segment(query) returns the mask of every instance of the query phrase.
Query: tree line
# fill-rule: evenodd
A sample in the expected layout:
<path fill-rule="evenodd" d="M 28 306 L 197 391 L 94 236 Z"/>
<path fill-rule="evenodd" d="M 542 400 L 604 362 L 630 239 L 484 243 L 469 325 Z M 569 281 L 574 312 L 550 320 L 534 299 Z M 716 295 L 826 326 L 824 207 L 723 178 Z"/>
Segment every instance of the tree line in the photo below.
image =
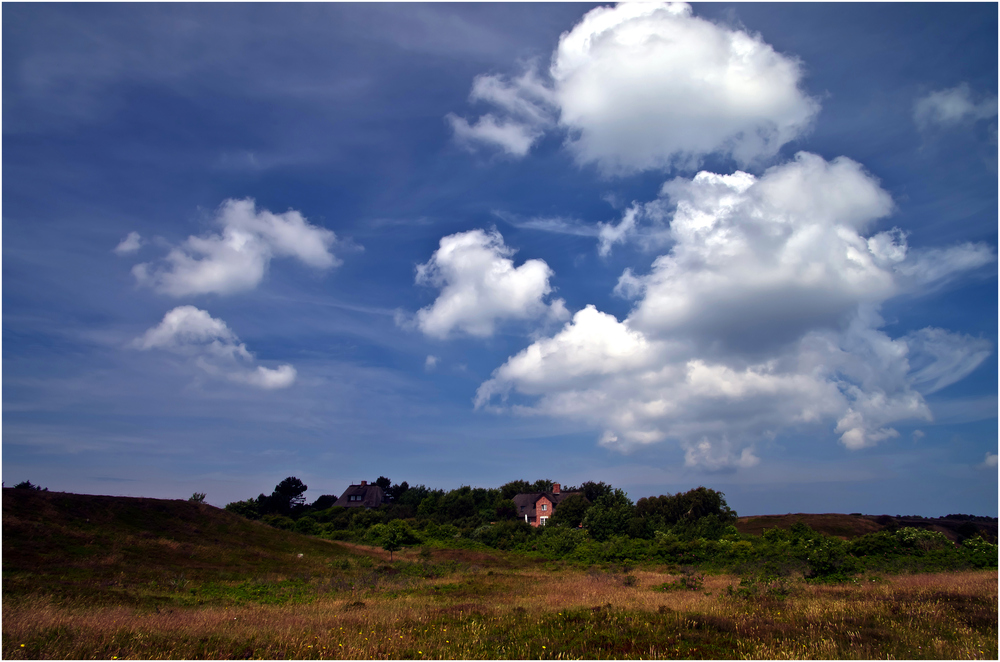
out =
<path fill-rule="evenodd" d="M 390 552 L 416 544 L 508 550 L 586 564 L 653 562 L 734 570 L 776 576 L 796 572 L 818 581 L 845 581 L 858 572 L 904 572 L 998 567 L 996 540 L 971 526 L 956 545 L 940 533 L 907 527 L 887 529 L 849 540 L 824 535 L 798 523 L 789 530 L 767 529 L 762 535 L 740 534 L 735 526 L 738 514 L 727 505 L 724 493 L 701 486 L 682 493 L 645 497 L 633 503 L 624 491 L 606 483 L 590 481 L 563 489 L 563 493 L 576 493 L 560 501 L 545 526 L 533 527 L 520 518 L 513 497 L 523 493 L 552 492 L 552 480 L 512 481 L 496 488 L 462 487 L 447 491 L 421 485 L 395 484 L 382 475 L 375 482 L 388 496 L 388 502 L 375 509 L 335 507 L 336 495 L 323 495 L 308 504 L 304 496 L 307 486 L 294 476 L 285 479 L 269 494 L 228 504 L 226 510 L 284 529 L 325 538 L 380 546 Z"/>
<path fill-rule="evenodd" d="M 551 492 L 555 483 L 549 479 L 511 481 L 496 488 L 463 486 L 453 490 L 433 489 L 423 485 L 410 486 L 406 481 L 394 483 L 383 475 L 371 483 L 381 487 L 389 501 L 376 509 L 335 507 L 337 495 L 323 495 L 307 504 L 304 494 L 308 488 L 299 478 L 289 477 L 278 483 L 270 494 L 261 493 L 255 498 L 227 504 L 227 510 L 251 519 L 259 519 L 277 527 L 349 540 L 374 525 L 401 520 L 417 530 L 447 531 L 452 536 L 468 536 L 481 527 L 503 523 L 524 524 L 513 499 L 517 494 Z M 722 492 L 700 487 L 682 493 L 643 498 L 633 503 L 623 490 L 603 482 L 589 481 L 564 488 L 560 492 L 571 495 L 559 502 L 545 526 L 585 529 L 591 538 L 599 541 L 622 535 L 651 540 L 656 532 L 676 529 L 703 536 L 720 537 L 736 521 L 737 513 L 728 506 Z"/>

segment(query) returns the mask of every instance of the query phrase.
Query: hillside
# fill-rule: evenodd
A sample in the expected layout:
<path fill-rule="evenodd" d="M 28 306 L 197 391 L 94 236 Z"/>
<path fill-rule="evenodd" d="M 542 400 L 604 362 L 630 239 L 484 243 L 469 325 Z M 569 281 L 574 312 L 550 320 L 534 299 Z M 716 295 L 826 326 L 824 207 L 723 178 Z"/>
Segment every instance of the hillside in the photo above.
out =
<path fill-rule="evenodd" d="M 29 591 L 68 596 L 114 593 L 115 586 L 157 585 L 185 585 L 189 582 L 221 581 L 270 576 L 302 576 L 328 572 L 330 560 L 356 555 L 341 545 L 277 529 L 245 519 L 209 505 L 185 501 L 85 495 L 3 488 L 3 591 L 5 596 Z"/>
<path fill-rule="evenodd" d="M 764 530 L 773 528 L 786 529 L 797 523 L 802 523 L 823 534 L 844 539 L 853 539 L 872 532 L 905 527 L 911 527 L 940 532 L 953 541 L 966 537 L 974 530 L 978 530 L 985 539 L 996 541 L 998 527 L 996 519 L 984 521 L 971 521 L 964 519 L 914 517 L 910 516 L 896 517 L 885 515 L 851 515 L 830 513 L 824 514 L 799 514 L 793 514 L 740 517 L 736 524 L 737 530 L 743 534 L 761 535 Z"/>

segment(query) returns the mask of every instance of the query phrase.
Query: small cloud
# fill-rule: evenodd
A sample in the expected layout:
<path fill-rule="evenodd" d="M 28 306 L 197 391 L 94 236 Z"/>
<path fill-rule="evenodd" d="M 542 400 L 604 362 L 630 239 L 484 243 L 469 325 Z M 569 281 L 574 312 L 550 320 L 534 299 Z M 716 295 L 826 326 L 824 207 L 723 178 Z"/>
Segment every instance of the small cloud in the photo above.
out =
<path fill-rule="evenodd" d="M 297 372 L 293 366 L 286 364 L 273 369 L 255 365 L 255 358 L 224 321 L 214 318 L 208 313 L 193 306 L 188 305 L 175 308 L 167 312 L 160 324 L 147 330 L 145 334 L 131 342 L 134 348 L 145 351 L 156 349 L 187 357 L 201 370 L 216 377 L 269 390 L 285 388 L 295 382 Z"/>
<path fill-rule="evenodd" d="M 995 96 L 984 98 L 979 101 L 974 101 L 971 89 L 967 83 L 963 83 L 953 88 L 933 92 L 918 100 L 914 106 L 914 121 L 921 130 L 927 130 L 936 126 L 948 128 L 964 124 L 968 124 L 996 117 L 998 112 L 998 102 Z"/>
<path fill-rule="evenodd" d="M 292 257 L 316 269 L 329 269 L 342 263 L 330 250 L 338 240 L 334 232 L 309 223 L 298 211 L 290 210 L 282 214 L 256 209 L 254 199 L 230 200 L 224 202 L 218 211 L 215 223 L 221 227 L 221 233 L 199 237 L 191 236 L 181 246 L 171 249 L 165 259 L 166 264 L 140 263 L 131 270 L 139 284 L 149 286 L 162 293 L 177 297 L 206 293 L 226 294 L 253 289 L 260 283 L 274 257 Z"/>
<path fill-rule="evenodd" d="M 500 148 L 510 156 L 519 157 L 525 156 L 546 131 L 555 125 L 556 113 L 552 91 L 539 79 L 534 65 L 529 65 L 521 76 L 511 81 L 500 75 L 480 75 L 475 78 L 469 100 L 490 103 L 501 114 L 488 113 L 482 116 L 473 124 L 453 113 L 446 116 L 458 143 L 470 149 L 479 144 Z"/>
<path fill-rule="evenodd" d="M 511 257 L 515 251 L 506 246 L 501 235 L 495 229 L 489 233 L 479 229 L 447 236 L 441 239 L 439 247 L 428 262 L 417 266 L 416 280 L 418 284 L 440 288 L 440 294 L 433 304 L 418 311 L 414 323 L 426 335 L 443 339 L 456 330 L 479 338 L 492 336 L 498 322 L 514 319 L 526 320 L 550 317 L 565 318 L 567 314 L 560 300 L 547 305 L 544 300 L 552 291 L 549 281 L 553 272 L 543 260 L 532 258 L 516 268 Z M 404 314 L 397 318 L 404 326 L 409 323 Z"/>
<path fill-rule="evenodd" d="M 636 218 L 640 211 L 640 207 L 635 204 L 627 210 L 622 219 L 617 225 L 610 223 L 599 223 L 599 239 L 598 252 L 600 256 L 605 257 L 609 255 L 612 246 L 617 243 L 623 243 L 628 235 L 632 233 L 636 227 Z"/>
<path fill-rule="evenodd" d="M 924 432 L 921 430 L 914 430 L 912 434 L 913 440 L 916 442 L 922 439 L 926 436 Z"/>
<path fill-rule="evenodd" d="M 591 237 L 598 237 L 601 230 L 598 225 L 588 225 L 578 220 L 559 217 L 535 217 L 526 219 L 514 214 L 494 210 L 493 214 L 505 222 L 519 229 L 526 229 L 557 234 Z"/>
<path fill-rule="evenodd" d="M 439 362 L 439 358 L 433 355 L 427 355 L 424 366 L 426 371 L 430 372 L 434 370 Z"/>
<path fill-rule="evenodd" d="M 141 246 L 143 242 L 139 233 L 135 231 L 131 232 L 113 249 L 116 254 L 121 255 L 125 255 L 137 252 Z"/>
<path fill-rule="evenodd" d="M 997 468 L 998 464 L 998 453 L 992 453 L 988 452 L 985 454 L 985 458 L 983 462 L 980 466 L 987 468 Z"/>

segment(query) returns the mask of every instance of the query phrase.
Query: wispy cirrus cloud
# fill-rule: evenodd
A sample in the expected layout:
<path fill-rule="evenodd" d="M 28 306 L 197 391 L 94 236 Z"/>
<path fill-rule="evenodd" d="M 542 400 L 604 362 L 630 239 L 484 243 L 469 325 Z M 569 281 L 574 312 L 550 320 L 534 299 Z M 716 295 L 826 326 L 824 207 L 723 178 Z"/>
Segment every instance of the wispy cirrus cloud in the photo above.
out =
<path fill-rule="evenodd" d="M 600 235 L 601 230 L 600 225 L 588 224 L 575 219 L 555 216 L 545 217 L 524 217 L 506 212 L 494 210 L 493 215 L 505 222 L 517 228 L 559 234 L 588 237 L 596 237 Z"/>
<path fill-rule="evenodd" d="M 937 127 L 947 128 L 976 122 L 996 117 L 998 112 L 998 103 L 996 95 L 985 95 L 977 101 L 970 86 L 965 82 L 956 87 L 932 92 L 915 101 L 913 113 L 914 120 L 920 129 L 927 130 Z"/>

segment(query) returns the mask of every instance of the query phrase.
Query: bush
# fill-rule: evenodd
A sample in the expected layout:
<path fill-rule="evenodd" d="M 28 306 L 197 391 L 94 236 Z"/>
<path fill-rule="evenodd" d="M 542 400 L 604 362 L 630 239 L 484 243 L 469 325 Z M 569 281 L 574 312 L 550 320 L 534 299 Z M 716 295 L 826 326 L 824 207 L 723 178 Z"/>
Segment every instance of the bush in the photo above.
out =
<path fill-rule="evenodd" d="M 753 600 L 759 599 L 784 600 L 791 592 L 791 587 L 787 577 L 777 576 L 764 573 L 747 575 L 741 578 L 740 583 L 734 588 L 731 584 L 727 589 L 727 594 L 731 597 Z"/>
<path fill-rule="evenodd" d="M 959 550 L 959 554 L 968 565 L 974 568 L 985 569 L 998 567 L 998 545 L 990 543 L 979 536 L 965 539 Z"/>
<path fill-rule="evenodd" d="M 510 550 L 523 545 L 534 538 L 537 532 L 534 528 L 522 520 L 501 521 L 495 524 L 482 526 L 473 531 L 474 539 L 490 547 L 503 550 Z"/>
<path fill-rule="evenodd" d="M 442 525 L 432 522 L 425 527 L 423 533 L 426 538 L 434 540 L 448 540 L 460 535 L 459 529 L 455 526 L 451 524 L 444 524 Z"/>
<path fill-rule="evenodd" d="M 248 500 L 233 502 L 226 505 L 225 510 L 246 518 L 248 519 L 257 520 L 261 518 L 261 514 L 259 510 L 257 499 L 248 499 Z"/>
<path fill-rule="evenodd" d="M 277 514 L 268 514 L 261 519 L 264 523 L 276 528 L 290 531 L 295 529 L 295 521 L 286 516 Z"/>
<path fill-rule="evenodd" d="M 859 568 L 856 559 L 848 554 L 845 546 L 840 540 L 832 538 L 824 538 L 816 544 L 810 545 L 805 561 L 808 567 L 806 574 L 807 578 L 823 581 L 844 581 L 857 572 Z"/>
<path fill-rule="evenodd" d="M 681 576 L 676 580 L 672 582 L 667 582 L 655 588 L 655 590 L 667 592 L 672 591 L 684 590 L 695 591 L 700 590 L 703 586 L 704 578 L 704 574 L 695 571 L 694 567 L 686 566 L 681 569 Z"/>
<path fill-rule="evenodd" d="M 558 526 L 547 525 L 541 531 L 538 537 L 537 548 L 551 558 L 562 558 L 573 553 L 581 543 L 587 540 L 587 534 L 583 529 Z"/>
<path fill-rule="evenodd" d="M 295 532 L 306 535 L 317 535 L 320 531 L 319 524 L 310 516 L 304 516 L 295 522 L 294 529 Z"/>

